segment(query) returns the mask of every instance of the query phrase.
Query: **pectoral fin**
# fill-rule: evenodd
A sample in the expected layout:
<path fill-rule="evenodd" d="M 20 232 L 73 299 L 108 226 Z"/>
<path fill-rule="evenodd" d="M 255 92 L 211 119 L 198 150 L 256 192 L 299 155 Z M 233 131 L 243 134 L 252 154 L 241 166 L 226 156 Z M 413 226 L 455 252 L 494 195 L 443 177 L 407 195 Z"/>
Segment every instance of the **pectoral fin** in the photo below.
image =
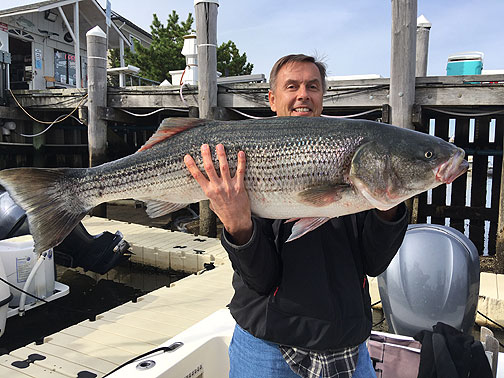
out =
<path fill-rule="evenodd" d="M 315 229 L 319 227 L 332 218 L 320 217 L 318 218 L 301 218 L 293 225 L 292 229 L 291 234 L 287 240 L 289 242 L 298 238 Z M 288 221 L 293 221 L 292 219 Z"/>
<path fill-rule="evenodd" d="M 146 207 L 146 212 L 150 218 L 154 218 L 162 216 L 183 208 L 187 206 L 187 203 L 173 203 L 164 201 L 154 200 L 141 200 L 146 203 L 147 209 Z"/>
<path fill-rule="evenodd" d="M 321 207 L 327 206 L 337 201 L 341 200 L 343 192 L 350 189 L 350 185 L 338 185 L 326 184 L 309 188 L 298 193 L 298 197 L 299 201 L 310 206 Z"/>

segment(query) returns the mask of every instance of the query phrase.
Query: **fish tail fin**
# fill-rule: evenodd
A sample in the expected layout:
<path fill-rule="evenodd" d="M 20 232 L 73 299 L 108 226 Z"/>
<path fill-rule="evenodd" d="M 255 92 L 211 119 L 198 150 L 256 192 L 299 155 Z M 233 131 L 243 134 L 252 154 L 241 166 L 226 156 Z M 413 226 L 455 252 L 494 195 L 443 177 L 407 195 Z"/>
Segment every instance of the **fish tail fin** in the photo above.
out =
<path fill-rule="evenodd" d="M 15 202 L 26 212 L 29 228 L 34 240 L 36 252 L 41 253 L 61 243 L 85 215 L 89 209 L 83 203 L 69 188 L 75 178 L 77 169 L 64 168 L 60 169 L 28 168 L 15 168 L 0 171 L 0 184 L 4 187 Z"/>

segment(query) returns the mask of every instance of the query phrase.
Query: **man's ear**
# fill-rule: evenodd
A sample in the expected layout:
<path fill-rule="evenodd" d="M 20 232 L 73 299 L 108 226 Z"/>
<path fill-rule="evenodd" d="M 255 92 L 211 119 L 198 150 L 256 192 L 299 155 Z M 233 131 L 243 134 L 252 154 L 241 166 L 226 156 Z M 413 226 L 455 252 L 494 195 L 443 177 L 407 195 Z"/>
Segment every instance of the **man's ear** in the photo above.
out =
<path fill-rule="evenodd" d="M 276 112 L 275 96 L 271 90 L 268 91 L 268 96 L 270 107 L 273 112 Z"/>

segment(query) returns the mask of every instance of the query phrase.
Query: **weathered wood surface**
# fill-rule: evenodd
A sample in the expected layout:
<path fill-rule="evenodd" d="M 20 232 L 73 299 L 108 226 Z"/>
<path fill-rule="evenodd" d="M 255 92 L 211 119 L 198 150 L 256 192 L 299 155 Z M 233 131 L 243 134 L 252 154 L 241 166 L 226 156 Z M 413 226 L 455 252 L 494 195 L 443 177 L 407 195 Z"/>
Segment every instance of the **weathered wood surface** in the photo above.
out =
<path fill-rule="evenodd" d="M 218 4 L 213 2 L 199 1 L 195 3 L 196 29 L 198 48 L 198 90 L 199 114 L 201 118 L 214 119 L 218 101 L 217 96 L 218 91 L 217 84 L 217 22 Z M 216 215 L 210 208 L 210 200 L 199 201 L 199 213 L 200 217 L 199 226 L 199 231 L 201 235 L 215 237 L 217 233 L 217 226 Z"/>
<path fill-rule="evenodd" d="M 88 121 L 89 166 L 97 166 L 107 161 L 106 155 L 107 135 L 107 122 L 100 117 L 100 108 L 105 107 L 107 103 L 107 87 L 106 83 L 107 77 L 107 47 L 105 35 L 99 28 L 96 32 L 91 31 L 87 33 L 88 68 Z"/>
<path fill-rule="evenodd" d="M 434 119 L 436 135 L 448 141 L 448 130 L 454 127 L 454 143 L 466 151 L 466 158 L 472 159 L 472 166 L 469 173 L 458 178 L 451 184 L 451 195 L 446 185 L 441 186 L 432 190 L 432 203 L 427 203 L 427 192 L 418 196 L 418 215 L 416 219 L 416 223 L 425 223 L 430 216 L 432 223 L 445 224 L 445 218 L 449 218 L 449 225 L 462 232 L 466 231 L 468 236 L 482 255 L 484 251 L 491 255 L 498 254 L 504 247 L 502 240 L 502 230 L 501 226 L 503 215 L 501 193 L 504 122 L 504 115 L 500 114 L 476 117 L 472 116 L 453 116 L 441 114 L 432 109 L 424 109 L 422 126 L 418 130 L 428 133 L 430 124 Z M 493 169 L 489 168 L 488 158 L 493 156 Z M 491 139 L 491 129 L 495 129 L 495 138 Z M 473 113 L 481 112 L 481 109 L 473 109 Z"/>
<path fill-rule="evenodd" d="M 429 38 L 430 30 L 431 26 L 427 25 L 419 25 L 417 18 L 416 41 L 416 61 L 415 76 L 419 77 L 423 77 L 427 76 L 428 54 Z"/>
<path fill-rule="evenodd" d="M 502 106 L 504 102 L 504 75 L 432 76 L 416 78 L 415 104 L 425 106 Z M 389 103 L 389 78 L 360 80 L 336 81 L 328 82 L 329 87 L 324 99 L 324 106 L 327 110 L 338 107 L 378 107 Z M 145 87 L 107 88 L 107 106 L 113 108 L 129 108 L 138 109 L 142 108 L 157 109 L 162 107 L 171 108 L 186 108 L 180 98 L 178 85 L 167 87 Z M 233 84 L 219 85 L 218 100 L 219 107 L 227 107 L 261 109 L 270 109 L 267 99 L 268 83 L 251 83 L 247 84 Z M 13 91 L 22 106 L 34 111 L 41 107 L 53 110 L 73 109 L 79 102 L 86 91 L 73 89 L 54 89 L 37 91 L 19 90 Z M 198 91 L 196 86 L 185 87 L 182 93 L 188 106 L 198 106 Z M 0 115 L 5 114 L 5 118 L 16 119 L 23 116 L 23 112 L 16 112 L 6 107 L 0 107 Z M 483 81 L 479 84 L 469 84 Z M 12 108 L 17 108 L 13 103 Z"/>
<path fill-rule="evenodd" d="M 417 0 L 392 0 L 392 28 L 390 80 L 390 92 L 389 103 L 392 109 L 391 123 L 404 128 L 413 129 L 413 125 L 411 117 L 413 105 L 415 101 L 415 78 L 416 34 Z"/>

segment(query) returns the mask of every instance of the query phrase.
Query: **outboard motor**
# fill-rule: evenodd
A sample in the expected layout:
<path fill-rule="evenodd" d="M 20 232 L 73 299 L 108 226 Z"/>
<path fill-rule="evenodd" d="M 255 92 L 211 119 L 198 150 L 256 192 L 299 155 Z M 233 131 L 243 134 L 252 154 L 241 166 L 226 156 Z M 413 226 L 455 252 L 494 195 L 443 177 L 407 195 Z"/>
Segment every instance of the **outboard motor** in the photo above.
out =
<path fill-rule="evenodd" d="M 106 231 L 98 235 L 90 235 L 80 221 L 73 231 L 64 239 L 62 243 L 54 248 L 55 263 L 73 268 L 78 267 L 95 272 L 100 274 L 104 274 L 117 265 L 131 256 L 129 249 L 129 245 L 123 238 L 123 236 L 119 230 L 114 234 Z M 26 215 L 23 209 L 14 202 L 7 192 L 0 192 L 0 240 L 17 236 L 30 234 Z"/>
<path fill-rule="evenodd" d="M 391 332 L 402 335 L 413 336 L 421 330 L 432 330 L 432 326 L 439 322 L 445 323 L 466 333 L 470 333 L 474 324 L 478 301 L 480 276 L 478 251 L 472 242 L 462 233 L 450 227 L 432 224 L 411 224 L 408 228 L 402 245 L 386 271 L 378 277 L 379 291 L 385 316 Z"/>

